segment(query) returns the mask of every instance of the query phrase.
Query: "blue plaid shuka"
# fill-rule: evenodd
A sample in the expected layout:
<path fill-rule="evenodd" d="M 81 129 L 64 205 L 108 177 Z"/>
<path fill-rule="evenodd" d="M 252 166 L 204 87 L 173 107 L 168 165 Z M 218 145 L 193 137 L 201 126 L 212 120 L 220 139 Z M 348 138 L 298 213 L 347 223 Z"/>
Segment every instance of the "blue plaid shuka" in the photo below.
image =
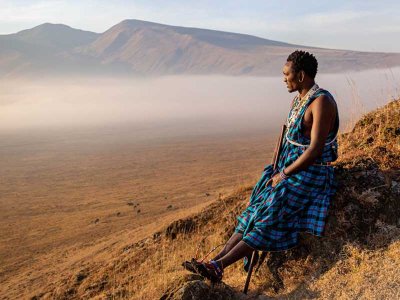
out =
<path fill-rule="evenodd" d="M 286 250 L 297 245 L 299 232 L 307 232 L 318 236 L 322 236 L 331 198 L 336 190 L 333 167 L 318 164 L 335 161 L 337 157 L 337 146 L 336 137 L 340 120 L 337 115 L 335 130 L 329 134 L 322 155 L 314 164 L 282 181 L 273 188 L 269 185 L 265 187 L 266 182 L 275 174 L 272 165 L 267 165 L 264 169 L 261 177 L 253 189 L 248 206 L 238 218 L 238 222 L 235 232 L 243 233 L 243 241 L 254 249 L 265 251 L 277 251 Z M 282 144 L 282 150 L 276 170 L 280 171 L 294 162 L 306 149 L 311 141 L 302 134 L 302 119 L 308 106 L 320 95 L 327 95 L 333 99 L 332 95 L 326 90 L 318 89 L 307 101 L 300 110 L 296 118 L 288 129 Z M 293 105 L 289 115 L 291 116 Z"/>

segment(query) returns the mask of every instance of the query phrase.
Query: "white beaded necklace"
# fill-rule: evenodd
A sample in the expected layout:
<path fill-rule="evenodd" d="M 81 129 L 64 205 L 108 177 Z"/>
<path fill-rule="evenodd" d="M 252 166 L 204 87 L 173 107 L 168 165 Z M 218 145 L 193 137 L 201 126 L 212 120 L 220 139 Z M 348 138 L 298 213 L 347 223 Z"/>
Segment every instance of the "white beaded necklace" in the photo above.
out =
<path fill-rule="evenodd" d="M 313 86 L 302 99 L 299 93 L 295 98 L 293 102 L 293 107 L 291 111 L 290 115 L 287 120 L 287 128 L 289 128 L 293 125 L 299 114 L 302 109 L 308 101 L 313 94 L 319 90 L 319 86 L 315 83 Z"/>

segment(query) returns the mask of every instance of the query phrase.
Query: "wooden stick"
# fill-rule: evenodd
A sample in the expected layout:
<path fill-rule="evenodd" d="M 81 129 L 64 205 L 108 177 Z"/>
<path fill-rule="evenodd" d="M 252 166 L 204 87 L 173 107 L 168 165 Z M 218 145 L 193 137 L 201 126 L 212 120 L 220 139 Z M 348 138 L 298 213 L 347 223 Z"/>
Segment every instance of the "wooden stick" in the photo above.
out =
<path fill-rule="evenodd" d="M 286 124 L 282 125 L 281 132 L 280 136 L 275 149 L 272 164 L 273 162 L 273 170 L 276 170 L 279 160 L 279 157 L 281 153 L 282 149 L 281 150 L 282 146 L 283 140 L 285 134 L 286 128 Z"/>
<path fill-rule="evenodd" d="M 273 170 L 276 170 L 281 152 L 282 144 L 286 129 L 286 125 L 284 124 L 281 129 L 281 133 L 274 152 L 273 161 L 272 159 L 273 166 Z M 243 291 L 244 294 L 247 294 L 249 285 L 251 279 L 253 268 L 253 264 L 255 256 L 255 254 L 257 250 L 254 250 L 251 257 L 250 264 L 245 284 Z M 263 251 L 262 255 L 265 260 L 265 256 Z"/>
<path fill-rule="evenodd" d="M 255 256 L 255 254 L 257 250 L 254 250 L 252 254 L 249 267 L 245 284 L 243 291 L 244 294 L 247 294 L 250 281 L 253 269 L 253 264 Z"/>

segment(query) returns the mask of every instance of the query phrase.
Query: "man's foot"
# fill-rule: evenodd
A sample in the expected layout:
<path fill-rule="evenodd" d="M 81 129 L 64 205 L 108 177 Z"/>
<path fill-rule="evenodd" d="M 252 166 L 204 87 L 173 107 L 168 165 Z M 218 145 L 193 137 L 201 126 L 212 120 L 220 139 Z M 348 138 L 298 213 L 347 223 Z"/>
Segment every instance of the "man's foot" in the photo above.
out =
<path fill-rule="evenodd" d="M 186 261 L 181 265 L 186 269 L 190 271 L 190 272 L 198 274 L 208 279 L 212 282 L 214 283 L 221 282 L 223 275 L 223 271 L 215 261 L 210 261 L 210 263 L 205 263 L 199 262 L 194 259 L 193 259 L 189 262 L 190 261 Z"/>
<path fill-rule="evenodd" d="M 196 264 L 200 264 L 200 262 L 198 262 L 193 258 L 192 257 L 191 261 L 186 261 L 182 263 L 182 266 L 187 270 L 195 274 L 199 274 L 195 266 Z"/>

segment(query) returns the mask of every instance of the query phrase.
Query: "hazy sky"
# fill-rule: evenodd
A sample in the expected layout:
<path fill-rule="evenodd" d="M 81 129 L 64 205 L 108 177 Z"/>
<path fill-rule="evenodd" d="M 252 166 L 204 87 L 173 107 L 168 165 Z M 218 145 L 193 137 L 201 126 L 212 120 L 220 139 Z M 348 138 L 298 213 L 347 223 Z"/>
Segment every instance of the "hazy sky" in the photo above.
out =
<path fill-rule="evenodd" d="M 314 0 L 307 1 L 251 0 L 234 0 L 226 1 L 204 0 L 157 0 L 153 1 L 143 0 L 132 1 L 120 0 L 107 1 L 101 0 L 18 0 L 6 1 L 0 0 L 0 34 L 6 34 L 33 27 L 46 22 L 67 24 L 72 27 L 98 32 L 102 32 L 125 19 L 138 19 L 174 25 L 205 28 L 251 34 L 266 38 L 299 44 L 332 48 L 371 51 L 400 52 L 400 0 L 384 0 L 378 1 L 370 0 L 354 1 L 338 0 L 334 1 Z"/>

